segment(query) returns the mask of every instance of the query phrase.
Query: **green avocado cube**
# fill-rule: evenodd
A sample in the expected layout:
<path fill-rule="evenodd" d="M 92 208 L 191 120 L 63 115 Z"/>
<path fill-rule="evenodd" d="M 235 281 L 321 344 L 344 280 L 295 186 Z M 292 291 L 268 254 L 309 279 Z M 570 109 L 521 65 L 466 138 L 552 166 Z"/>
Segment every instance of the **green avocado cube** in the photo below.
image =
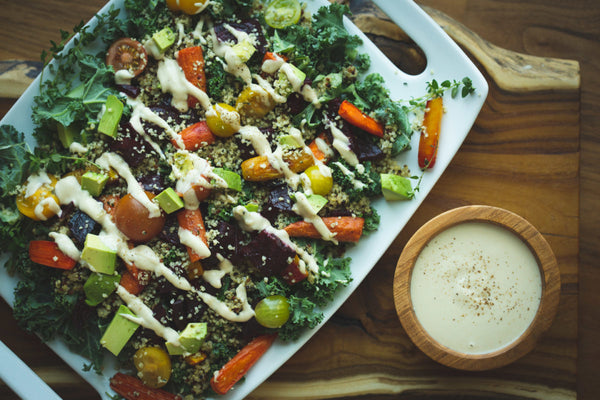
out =
<path fill-rule="evenodd" d="M 320 195 L 316 194 L 311 194 L 307 196 L 306 195 L 307 200 L 313 209 L 315 213 L 317 213 L 327 204 L 328 200 L 324 197 Z"/>
<path fill-rule="evenodd" d="M 280 137 L 279 138 L 279 143 L 283 146 L 287 146 L 293 148 L 298 148 L 302 146 L 302 144 L 298 142 L 298 140 L 292 135 L 284 135 Z"/>
<path fill-rule="evenodd" d="M 117 356 L 134 333 L 140 325 L 128 319 L 123 315 L 130 315 L 136 318 L 136 315 L 124 305 L 121 305 L 100 340 L 100 344 L 116 356 Z"/>
<path fill-rule="evenodd" d="M 248 203 L 243 206 L 245 207 L 247 211 L 252 212 L 257 212 L 259 211 L 259 207 L 257 204 L 253 203 Z"/>
<path fill-rule="evenodd" d="M 87 171 L 82 175 L 81 182 L 81 187 L 95 197 L 100 195 L 104 188 L 109 178 L 109 176 L 105 174 L 91 171 Z"/>
<path fill-rule="evenodd" d="M 414 192 L 410 180 L 407 178 L 399 175 L 391 174 L 381 174 L 381 182 L 382 192 L 385 199 L 389 201 L 404 200 L 408 200 L 414 198 Z"/>
<path fill-rule="evenodd" d="M 97 273 L 92 273 L 83 286 L 84 292 L 86 294 L 86 298 L 85 302 L 90 306 L 96 306 L 106 299 L 112 292 L 116 290 L 117 284 L 120 282 L 121 276 L 117 274 L 113 275 L 109 275 Z"/>
<path fill-rule="evenodd" d="M 221 168 L 213 168 L 213 172 L 220 177 L 226 182 L 228 188 L 236 191 L 241 192 L 242 190 L 242 181 L 240 175 L 232 171 Z"/>
<path fill-rule="evenodd" d="M 177 194 L 174 189 L 169 187 L 156 196 L 154 199 L 164 211 L 168 214 L 170 214 L 184 207 L 183 201 Z"/>
<path fill-rule="evenodd" d="M 176 36 L 173 32 L 169 27 L 166 27 L 161 30 L 153 34 L 152 38 L 161 53 L 162 53 L 175 43 Z"/>
<path fill-rule="evenodd" d="M 117 130 L 123 111 L 124 106 L 122 102 L 114 95 L 109 95 L 106 100 L 104 111 L 98 126 L 98 132 L 99 132 L 114 138 L 117 134 Z"/>
<path fill-rule="evenodd" d="M 103 243 L 100 237 L 94 234 L 88 234 L 85 239 L 84 246 L 81 256 L 81 259 L 88 263 L 94 272 L 102 273 L 111 275 L 115 272 L 116 258 L 116 251 L 111 249 Z"/>
<path fill-rule="evenodd" d="M 237 55 L 241 62 L 246 63 L 252 56 L 255 53 L 256 49 L 253 44 L 247 40 L 243 40 L 232 46 L 232 50 L 235 55 Z"/>
<path fill-rule="evenodd" d="M 80 129 L 73 124 L 66 127 L 60 123 L 57 123 L 57 127 L 58 135 L 60 141 L 63 146 L 68 149 L 72 143 L 80 139 Z"/>
<path fill-rule="evenodd" d="M 173 355 L 192 354 L 198 352 L 207 335 L 207 324 L 203 322 L 201 323 L 189 323 L 183 331 L 179 335 L 178 339 L 181 346 L 176 346 L 170 343 L 165 343 L 169 354 Z"/>

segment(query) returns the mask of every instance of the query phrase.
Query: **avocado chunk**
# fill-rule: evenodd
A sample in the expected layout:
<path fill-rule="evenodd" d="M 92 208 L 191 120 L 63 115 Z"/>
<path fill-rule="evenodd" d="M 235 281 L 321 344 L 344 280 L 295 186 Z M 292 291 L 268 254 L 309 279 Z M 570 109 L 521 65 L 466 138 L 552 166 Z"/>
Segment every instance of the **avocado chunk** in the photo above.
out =
<path fill-rule="evenodd" d="M 173 32 L 169 27 L 166 27 L 161 30 L 153 34 L 152 38 L 157 47 L 162 54 L 171 46 L 175 43 L 176 36 Z"/>
<path fill-rule="evenodd" d="M 207 324 L 203 322 L 204 323 L 189 323 L 183 331 L 179 335 L 178 339 L 181 346 L 176 346 L 166 342 L 167 351 L 172 355 L 192 354 L 199 351 L 200 347 L 204 341 L 207 334 Z"/>
<path fill-rule="evenodd" d="M 121 276 L 117 274 L 113 275 L 109 275 L 98 273 L 92 273 L 84 284 L 83 288 L 86 295 L 86 299 L 85 302 L 90 306 L 96 306 L 106 299 L 116 288 L 117 284 L 120 282 Z"/>
<path fill-rule="evenodd" d="M 117 133 L 118 126 L 122 115 L 124 106 L 122 102 L 114 95 L 109 95 L 105 103 L 105 109 L 98 126 L 98 132 L 102 133 L 111 137 L 116 137 Z"/>
<path fill-rule="evenodd" d="M 89 233 L 86 237 L 83 250 L 81 255 L 81 259 L 87 262 L 93 270 L 95 272 L 102 273 L 110 275 L 114 273 L 116 262 L 116 251 L 111 249 L 107 246 L 104 243 L 98 235 Z"/>
<path fill-rule="evenodd" d="M 58 122 L 57 124 L 57 128 L 59 139 L 61 143 L 64 147 L 68 149 L 71 145 L 71 144 L 80 139 L 80 129 L 72 124 L 66 127 Z"/>
<path fill-rule="evenodd" d="M 317 213 L 327 204 L 328 200 L 324 197 L 320 195 L 316 194 L 311 194 L 307 196 L 306 195 L 307 200 L 311 206 L 315 213 Z"/>
<path fill-rule="evenodd" d="M 259 211 L 259 207 L 257 204 L 253 203 L 248 203 L 243 206 L 245 207 L 247 211 L 252 212 L 257 212 Z"/>
<path fill-rule="evenodd" d="M 252 56 L 255 53 L 256 49 L 253 44 L 246 40 L 242 40 L 231 47 L 234 54 L 239 58 L 242 63 L 246 63 Z"/>
<path fill-rule="evenodd" d="M 184 207 L 183 201 L 177 194 L 174 189 L 169 187 L 163 191 L 154 198 L 154 201 L 158 202 L 159 206 L 168 214 L 170 214 Z"/>
<path fill-rule="evenodd" d="M 240 175 L 232 171 L 221 168 L 213 168 L 213 172 L 220 177 L 226 182 L 228 188 L 236 191 L 241 192 L 242 190 L 242 183 Z"/>
<path fill-rule="evenodd" d="M 87 171 L 82 175 L 81 182 L 81 187 L 95 197 L 99 196 L 103 190 L 109 178 L 109 176 L 105 174 L 91 171 Z"/>
<path fill-rule="evenodd" d="M 102 337 L 100 340 L 100 344 L 116 356 L 117 356 L 140 325 L 123 316 L 124 314 L 136 317 L 136 315 L 124 305 L 120 305 L 120 306 Z"/>
<path fill-rule="evenodd" d="M 391 174 L 381 174 L 381 185 L 383 194 L 386 200 L 390 201 L 403 200 L 408 200 L 414 198 L 414 192 L 410 180 L 407 178 L 399 175 Z"/>
<path fill-rule="evenodd" d="M 303 145 L 292 135 L 284 135 L 280 137 L 279 138 L 279 143 L 283 146 L 287 146 L 293 148 L 299 148 Z"/>

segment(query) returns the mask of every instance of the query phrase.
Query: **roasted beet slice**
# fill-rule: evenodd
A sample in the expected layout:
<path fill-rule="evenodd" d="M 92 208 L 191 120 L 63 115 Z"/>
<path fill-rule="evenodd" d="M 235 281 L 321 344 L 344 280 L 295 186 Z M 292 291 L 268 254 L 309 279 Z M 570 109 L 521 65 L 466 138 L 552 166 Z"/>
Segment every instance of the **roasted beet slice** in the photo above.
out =
<path fill-rule="evenodd" d="M 163 229 L 158 236 L 159 239 L 170 244 L 174 246 L 179 246 L 181 245 L 178 233 L 179 224 L 177 220 L 176 213 L 171 214 L 167 215 Z"/>
<path fill-rule="evenodd" d="M 245 160 L 254 157 L 258 155 L 250 143 L 241 139 L 241 135 L 235 135 L 238 139 L 238 146 L 242 160 Z M 262 127 L 258 129 L 264 134 L 271 145 L 271 149 L 273 152 L 276 148 L 277 141 L 275 139 L 276 134 L 274 129 L 269 127 Z"/>
<path fill-rule="evenodd" d="M 73 237 L 78 244 L 82 245 L 85 241 L 87 234 L 92 233 L 98 233 L 100 229 L 100 225 L 89 216 L 83 212 L 77 209 L 71 217 L 68 222 L 68 226 Z"/>
<path fill-rule="evenodd" d="M 116 85 L 116 87 L 120 92 L 124 93 L 129 97 L 133 98 L 137 98 L 140 93 L 141 93 L 141 89 L 137 86 L 128 84 L 123 84 L 125 85 Z"/>
<path fill-rule="evenodd" d="M 272 223 L 276 220 L 279 214 L 284 213 L 288 214 L 293 213 L 292 208 L 294 203 L 291 198 L 290 187 L 286 184 L 277 184 L 271 187 L 268 197 L 267 202 L 260 213 Z"/>
<path fill-rule="evenodd" d="M 238 260 L 240 242 L 242 238 L 242 232 L 238 226 L 224 221 L 219 221 L 217 228 L 218 233 L 216 239 L 217 244 L 213 248 L 213 252 L 218 253 L 235 264 Z"/>
<path fill-rule="evenodd" d="M 155 155 L 154 151 L 148 142 L 138 133 L 135 130 L 127 120 L 119 125 L 118 136 L 110 142 L 109 146 L 111 150 L 122 156 L 130 166 L 134 167 L 140 164 L 144 159 L 150 155 Z"/>
<path fill-rule="evenodd" d="M 259 21 L 255 19 L 248 19 L 238 23 L 228 23 L 229 27 L 256 37 L 257 41 L 255 45 L 257 52 L 262 59 L 267 50 L 268 44 L 264 35 Z M 237 38 L 233 35 L 225 24 L 223 23 L 215 25 L 214 29 L 217 37 L 222 42 L 229 42 L 236 43 L 238 42 Z"/>
<path fill-rule="evenodd" d="M 148 191 L 154 194 L 158 194 L 167 188 L 165 184 L 162 176 L 158 173 L 151 173 L 153 174 L 147 174 L 137 178 L 138 182 L 142 185 L 145 191 Z"/>
<path fill-rule="evenodd" d="M 240 254 L 252 265 L 262 272 L 266 277 L 274 274 L 280 275 L 282 269 L 286 267 L 295 256 L 296 254 L 295 250 L 280 239 L 280 238 L 264 229 L 249 243 L 242 248 Z"/>
<path fill-rule="evenodd" d="M 358 159 L 360 162 L 380 160 L 384 157 L 384 153 L 378 145 L 368 138 L 361 137 L 364 135 L 360 132 L 357 134 L 351 131 L 352 132 L 345 133 L 348 137 L 350 141 L 350 147 L 352 151 L 356 154 Z"/>

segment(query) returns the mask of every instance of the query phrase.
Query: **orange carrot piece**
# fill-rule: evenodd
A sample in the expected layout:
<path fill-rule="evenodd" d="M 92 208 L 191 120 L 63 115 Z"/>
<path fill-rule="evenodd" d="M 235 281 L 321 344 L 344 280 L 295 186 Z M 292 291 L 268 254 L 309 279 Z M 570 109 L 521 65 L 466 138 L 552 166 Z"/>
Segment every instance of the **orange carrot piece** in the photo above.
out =
<path fill-rule="evenodd" d="M 76 261 L 64 254 L 59 247 L 54 241 L 34 240 L 29 243 L 29 257 L 34 262 L 46 266 L 59 269 L 70 270 L 76 265 Z"/>
<path fill-rule="evenodd" d="M 267 51 L 264 56 L 263 59 L 263 63 L 268 60 L 277 61 L 280 59 L 282 59 L 287 62 L 288 58 L 286 56 L 273 52 L 271 52 Z"/>
<path fill-rule="evenodd" d="M 208 242 L 206 236 L 206 231 L 201 212 L 199 209 L 195 209 L 191 210 L 187 209 L 183 209 L 177 213 L 177 217 L 179 225 L 182 229 L 185 229 L 190 231 L 195 235 L 201 238 L 204 243 L 208 246 Z M 191 262 L 199 261 L 202 258 L 197 254 L 188 246 L 187 249 L 189 257 Z"/>
<path fill-rule="evenodd" d="M 322 151 L 319 147 L 317 143 L 317 139 L 323 140 L 328 146 L 329 144 L 326 135 L 322 133 L 316 137 L 308 146 L 315 157 L 318 160 L 324 163 L 325 163 L 329 160 L 329 156 Z"/>
<path fill-rule="evenodd" d="M 144 289 L 145 285 L 142 285 L 140 281 L 129 271 L 125 271 L 121 276 L 119 284 L 128 291 L 131 295 L 138 295 Z"/>
<path fill-rule="evenodd" d="M 344 100 L 341 104 L 338 110 L 338 114 L 345 120 L 351 124 L 376 136 L 383 137 L 384 132 L 384 128 L 381 124 L 371 117 L 367 115 L 354 105 L 346 100 Z"/>
<path fill-rule="evenodd" d="M 364 219 L 359 217 L 326 217 L 322 218 L 324 223 L 331 232 L 335 234 L 335 239 L 341 242 L 358 242 L 362 234 L 364 223 Z M 292 237 L 321 238 L 320 234 L 313 224 L 305 221 L 298 221 L 285 227 L 285 231 Z"/>
<path fill-rule="evenodd" d="M 420 169 L 428 169 L 433 167 L 436 160 L 443 110 L 443 101 L 441 96 L 428 101 L 426 105 L 426 109 L 423 122 L 423 128 L 421 132 L 418 153 L 418 161 Z"/>
<path fill-rule="evenodd" d="M 238 353 L 214 375 L 210 382 L 212 389 L 217 393 L 223 395 L 227 393 L 247 372 L 270 347 L 277 336 L 276 334 L 269 334 L 256 337 Z"/>
<path fill-rule="evenodd" d="M 110 380 L 110 388 L 127 400 L 181 400 L 181 397 L 168 392 L 162 389 L 150 388 L 144 385 L 141 380 L 129 375 L 121 373 L 116 373 Z"/>
<path fill-rule="evenodd" d="M 183 142 L 185 150 L 196 150 L 204 146 L 209 145 L 214 143 L 216 139 L 215 135 L 209 129 L 206 121 L 200 121 L 183 129 L 179 134 Z M 171 141 L 174 146 L 178 146 L 177 140 L 173 139 Z"/>
<path fill-rule="evenodd" d="M 204 61 L 202 48 L 198 45 L 193 47 L 189 47 L 179 50 L 177 56 L 177 62 L 182 69 L 187 80 L 203 91 L 206 91 L 205 61 Z M 188 106 L 191 108 L 196 106 L 199 102 L 194 96 L 188 96 Z"/>

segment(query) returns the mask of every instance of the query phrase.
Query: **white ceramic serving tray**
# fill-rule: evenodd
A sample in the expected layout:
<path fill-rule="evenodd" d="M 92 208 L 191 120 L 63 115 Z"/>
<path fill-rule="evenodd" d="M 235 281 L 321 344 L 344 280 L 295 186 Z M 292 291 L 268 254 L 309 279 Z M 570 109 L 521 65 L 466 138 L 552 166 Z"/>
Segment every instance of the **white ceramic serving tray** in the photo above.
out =
<path fill-rule="evenodd" d="M 441 82 L 447 79 L 454 80 L 470 77 L 476 90 L 475 94 L 465 98 L 445 99 L 445 113 L 441 129 L 441 136 L 436 164 L 423 178 L 420 190 L 412 201 L 388 202 L 382 199 L 373 203 L 382 217 L 378 231 L 365 237 L 346 254 L 352 258 L 353 280 L 350 285 L 339 291 L 335 300 L 323 310 L 325 317 L 323 323 L 315 329 L 306 331 L 297 341 L 290 343 L 277 341 L 249 372 L 244 379 L 226 395 L 219 398 L 230 400 L 244 398 L 273 373 L 310 339 L 325 322 L 332 316 L 364 279 L 406 224 L 436 183 L 467 136 L 487 96 L 488 86 L 482 75 L 463 52 L 423 10 L 410 0 L 377 0 L 376 4 L 421 47 L 427 58 L 427 67 L 420 75 L 412 76 L 401 71 L 355 26 L 346 18 L 345 23 L 349 32 L 361 37 L 364 42 L 362 51 L 370 54 L 372 60 L 370 72 L 379 72 L 385 79 L 394 99 L 408 99 L 421 96 L 426 92 L 426 83 L 434 79 Z M 55 340 L 48 344 L 57 354 L 96 389 L 103 399 L 109 399 L 108 395 L 113 393 L 109 387 L 109 379 L 116 371 L 109 361 L 102 375 L 83 371 L 82 366 L 90 361 L 70 352 L 62 342 Z M 0 124 L 10 124 L 28 135 L 34 130 L 30 116 L 34 97 L 39 93 L 39 76 L 2 120 Z M 12 277 L 8 276 L 4 268 L 0 268 L 0 293 L 12 307 L 14 301 L 13 290 L 17 281 Z M 407 164 L 414 173 L 418 174 L 417 153 L 419 134 L 415 133 L 412 139 L 412 150 L 400 156 L 399 162 Z M 326 0 L 306 0 L 309 10 L 316 11 L 320 6 L 328 4 Z M 122 8 L 123 0 L 112 0 L 99 13 L 106 12 L 111 5 Z M 26 385 L 30 382 L 12 382 L 16 385 Z M 0 263 L 4 264 L 6 256 L 0 258 Z M 96 19 L 92 19 L 89 24 L 94 25 Z"/>

